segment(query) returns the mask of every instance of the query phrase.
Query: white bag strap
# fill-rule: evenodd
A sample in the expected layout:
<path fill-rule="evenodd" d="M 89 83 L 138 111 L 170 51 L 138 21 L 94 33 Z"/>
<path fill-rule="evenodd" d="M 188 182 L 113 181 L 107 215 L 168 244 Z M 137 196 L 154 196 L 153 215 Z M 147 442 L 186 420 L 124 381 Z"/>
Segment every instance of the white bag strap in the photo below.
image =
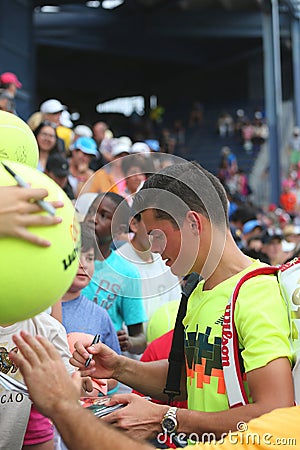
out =
<path fill-rule="evenodd" d="M 300 332 L 300 317 L 299 313 L 300 305 L 300 258 L 295 258 L 295 259 L 286 264 L 282 265 L 278 273 L 278 279 L 282 295 L 286 303 L 289 313 L 289 317 L 291 328 L 291 333 L 293 341 L 299 340 Z"/>
<path fill-rule="evenodd" d="M 281 267 L 278 274 L 279 284 L 281 289 L 282 295 L 286 302 L 289 313 L 289 317 L 291 332 L 291 343 L 294 359 L 293 376 L 295 396 L 295 403 L 300 406 L 300 269 L 300 258 L 295 258 L 295 259 Z"/>
<path fill-rule="evenodd" d="M 248 398 L 244 387 L 239 359 L 239 345 L 237 333 L 234 321 L 235 306 L 239 291 L 244 282 L 253 277 L 259 275 L 264 274 L 268 275 L 278 273 L 279 267 L 269 266 L 258 268 L 249 272 L 242 277 L 237 284 L 230 298 L 225 310 L 222 332 L 221 353 L 224 378 L 229 406 L 230 408 L 245 405 L 248 403 Z"/>

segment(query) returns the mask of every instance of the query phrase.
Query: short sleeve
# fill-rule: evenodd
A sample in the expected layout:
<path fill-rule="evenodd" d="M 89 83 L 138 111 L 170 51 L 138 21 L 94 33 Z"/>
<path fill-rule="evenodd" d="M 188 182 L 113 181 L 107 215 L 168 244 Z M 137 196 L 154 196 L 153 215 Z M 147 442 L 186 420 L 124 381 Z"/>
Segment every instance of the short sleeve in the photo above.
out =
<path fill-rule="evenodd" d="M 246 372 L 264 366 L 273 360 L 282 357 L 292 358 L 289 338 L 290 332 L 287 309 L 284 300 L 281 296 L 279 287 L 276 276 L 268 275 L 260 275 L 249 280 L 241 287 L 236 306 L 235 315 L 235 323 L 242 348 L 242 355 Z"/>
<path fill-rule="evenodd" d="M 37 334 L 44 336 L 54 345 L 56 349 L 59 353 L 69 374 L 72 374 L 75 370 L 73 366 L 69 362 L 71 355 L 69 348 L 66 331 L 62 324 L 47 313 L 41 313 L 32 319 L 35 324 L 37 330 Z"/>

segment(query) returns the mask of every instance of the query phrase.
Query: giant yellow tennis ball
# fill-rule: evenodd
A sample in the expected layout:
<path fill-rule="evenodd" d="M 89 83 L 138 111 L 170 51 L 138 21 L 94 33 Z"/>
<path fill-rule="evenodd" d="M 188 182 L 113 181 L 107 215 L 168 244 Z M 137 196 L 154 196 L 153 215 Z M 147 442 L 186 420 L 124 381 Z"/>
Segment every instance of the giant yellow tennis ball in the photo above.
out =
<path fill-rule="evenodd" d="M 27 319 L 45 310 L 59 299 L 68 289 L 77 273 L 78 263 L 77 251 L 80 247 L 80 226 L 76 219 L 72 203 L 60 187 L 51 179 L 37 170 L 22 164 L 5 160 L 5 164 L 34 188 L 46 188 L 49 196 L 44 200 L 51 201 L 59 200 L 64 202 L 64 207 L 56 209 L 56 215 L 62 218 L 62 223 L 51 226 L 31 227 L 30 231 L 52 242 L 51 247 L 43 248 L 18 238 L 0 238 L 0 324 L 6 324 Z M 8 173 L 0 162 L 0 196 L 2 195 L 1 186 L 16 185 L 15 179 Z M 48 214 L 45 212 L 40 212 L 36 214 Z"/>
<path fill-rule="evenodd" d="M 11 113 L 3 111 L 0 111 L 0 160 L 5 159 L 19 162 L 30 166 L 36 168 L 38 163 L 39 153 L 37 142 L 35 137 L 32 131 L 26 122 L 25 122 L 17 116 Z"/>

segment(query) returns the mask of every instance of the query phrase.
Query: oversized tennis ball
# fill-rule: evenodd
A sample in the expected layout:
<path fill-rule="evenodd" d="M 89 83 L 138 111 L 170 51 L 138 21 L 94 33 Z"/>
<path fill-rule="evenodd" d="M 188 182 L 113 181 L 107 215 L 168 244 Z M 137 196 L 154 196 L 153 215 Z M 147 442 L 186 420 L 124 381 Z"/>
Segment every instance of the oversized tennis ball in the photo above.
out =
<path fill-rule="evenodd" d="M 50 226 L 42 226 L 29 228 L 33 233 L 51 241 L 51 246 L 46 248 L 38 246 L 18 238 L 0 238 L 0 324 L 6 324 L 27 319 L 43 311 L 60 299 L 68 289 L 76 275 L 79 261 L 77 251 L 80 247 L 80 226 L 75 217 L 73 204 L 59 186 L 50 178 L 36 169 L 16 162 L 5 160 L 5 164 L 34 188 L 46 188 L 49 194 L 44 200 L 49 201 L 61 200 L 65 206 L 56 210 L 56 215 L 62 218 L 62 223 Z M 7 186 L 16 185 L 16 181 L 4 168 L 0 162 L 0 197 L 1 195 L 1 186 Z M 48 214 L 43 211 L 36 214 Z"/>
<path fill-rule="evenodd" d="M 39 152 L 36 139 L 32 131 L 26 122 L 25 122 L 17 116 L 11 113 L 3 111 L 0 111 L 0 160 L 5 159 L 22 163 L 35 168 L 38 166 Z"/>

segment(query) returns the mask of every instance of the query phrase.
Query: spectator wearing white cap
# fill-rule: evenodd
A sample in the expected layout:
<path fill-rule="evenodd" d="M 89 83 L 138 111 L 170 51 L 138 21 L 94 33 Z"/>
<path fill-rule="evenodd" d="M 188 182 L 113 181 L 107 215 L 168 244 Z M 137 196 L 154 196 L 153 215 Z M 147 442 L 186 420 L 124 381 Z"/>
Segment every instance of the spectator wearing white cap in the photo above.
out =
<path fill-rule="evenodd" d="M 129 136 L 123 135 L 125 136 L 122 136 L 118 137 L 118 142 L 121 143 L 125 144 L 130 147 L 132 146 L 132 141 Z"/>
<path fill-rule="evenodd" d="M 115 153 L 117 152 L 113 151 L 113 150 L 117 144 L 122 144 L 127 147 L 131 149 L 132 143 L 131 139 L 127 136 L 121 136 L 117 138 L 114 138 L 112 131 L 108 129 L 106 129 L 104 134 L 104 138 L 101 143 L 100 146 L 100 151 L 106 163 L 107 162 L 112 162 L 115 158 Z"/>
<path fill-rule="evenodd" d="M 94 173 L 89 167 L 89 165 L 93 157 L 96 157 L 98 154 L 96 142 L 92 138 L 84 137 L 79 137 L 71 148 L 71 154 L 69 172 L 70 170 L 69 180 L 76 199 L 79 194 L 83 186 Z"/>
<path fill-rule="evenodd" d="M 82 124 L 78 124 L 74 129 L 74 132 L 73 143 L 77 138 L 82 137 L 86 137 L 91 138 L 93 137 L 93 133 L 91 128 L 86 125 Z"/>
<path fill-rule="evenodd" d="M 62 111 L 66 110 L 67 108 L 66 106 L 62 104 L 59 100 L 55 99 L 51 99 L 44 101 L 40 106 L 40 111 L 42 112 L 44 120 L 47 120 L 54 123 L 58 126 L 60 125 L 60 118 Z"/>
<path fill-rule="evenodd" d="M 51 99 L 44 101 L 40 106 L 40 112 L 42 113 L 43 121 L 48 121 L 54 124 L 56 128 L 60 125 L 60 119 L 62 111 L 66 110 L 67 108 L 66 106 L 62 104 L 59 100 L 55 99 Z M 65 142 L 62 138 L 58 136 L 58 146 L 60 151 L 65 152 L 66 152 Z"/>
<path fill-rule="evenodd" d="M 140 154 L 149 155 L 150 153 L 150 147 L 144 142 L 135 142 L 131 147 L 130 152 L 133 154 L 139 153 Z"/>

